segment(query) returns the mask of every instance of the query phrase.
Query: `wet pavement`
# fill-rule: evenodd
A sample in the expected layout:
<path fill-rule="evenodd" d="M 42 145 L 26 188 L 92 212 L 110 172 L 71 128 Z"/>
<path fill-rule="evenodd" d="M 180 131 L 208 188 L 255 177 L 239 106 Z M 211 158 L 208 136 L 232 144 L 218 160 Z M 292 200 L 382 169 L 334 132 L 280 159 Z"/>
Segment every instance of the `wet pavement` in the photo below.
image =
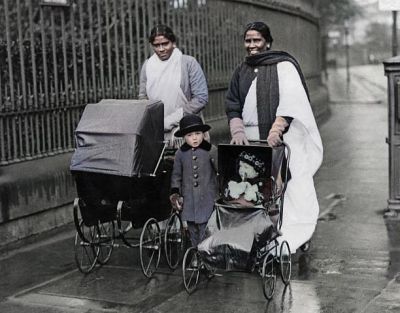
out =
<path fill-rule="evenodd" d="M 305 253 L 299 252 L 294 256 L 292 281 L 287 288 L 279 281 L 272 301 L 267 302 L 263 295 L 260 276 L 256 273 L 227 273 L 209 280 L 203 277 L 195 294 L 188 295 L 182 286 L 181 270 L 170 271 L 162 257 L 160 270 L 151 279 L 145 278 L 140 269 L 138 249 L 116 248 L 108 265 L 96 268 L 90 275 L 83 275 L 76 268 L 74 261 L 73 239 L 74 231 L 72 224 L 36 238 L 35 242 L 0 253 L 0 312 L 198 312 L 232 312 L 331 313 L 348 312 L 365 313 L 400 312 L 400 219 L 395 216 L 384 217 L 388 194 L 388 148 L 385 142 L 387 131 L 386 79 L 382 65 L 352 68 L 350 86 L 346 85 L 345 70 L 331 71 L 327 82 L 332 100 L 330 117 L 320 128 L 325 150 L 323 163 L 315 178 L 317 192 L 320 202 L 320 219 L 309 251 Z"/>

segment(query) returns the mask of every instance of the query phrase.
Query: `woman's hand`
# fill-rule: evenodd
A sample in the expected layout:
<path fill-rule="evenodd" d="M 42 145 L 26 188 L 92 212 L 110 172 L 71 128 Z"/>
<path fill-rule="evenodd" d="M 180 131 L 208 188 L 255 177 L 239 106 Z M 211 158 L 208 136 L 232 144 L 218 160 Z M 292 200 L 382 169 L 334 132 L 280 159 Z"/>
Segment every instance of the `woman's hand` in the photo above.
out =
<path fill-rule="evenodd" d="M 282 135 L 285 130 L 289 125 L 285 118 L 281 117 L 282 116 L 277 116 L 269 132 L 269 134 L 267 138 L 268 145 L 272 147 L 276 147 L 282 144 L 283 140 Z"/>
<path fill-rule="evenodd" d="M 230 144 L 241 145 L 249 145 L 249 143 L 246 136 L 243 134 L 237 134 L 234 136 L 232 136 L 232 138 L 230 142 Z"/>
<path fill-rule="evenodd" d="M 267 139 L 268 145 L 272 147 L 276 147 L 282 144 L 282 142 L 281 133 L 277 131 L 270 131 Z"/>
<path fill-rule="evenodd" d="M 239 118 L 232 118 L 229 123 L 232 140 L 231 140 L 230 144 L 243 145 L 249 145 L 248 139 L 247 138 L 245 134 L 245 130 L 243 122 L 243 120 Z"/>

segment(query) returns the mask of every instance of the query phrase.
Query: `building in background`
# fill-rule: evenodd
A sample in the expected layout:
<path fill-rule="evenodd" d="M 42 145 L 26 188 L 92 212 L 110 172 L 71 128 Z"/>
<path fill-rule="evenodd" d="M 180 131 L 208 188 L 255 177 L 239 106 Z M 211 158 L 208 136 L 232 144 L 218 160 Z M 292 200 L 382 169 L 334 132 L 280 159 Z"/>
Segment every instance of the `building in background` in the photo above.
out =
<path fill-rule="evenodd" d="M 348 49 L 349 61 L 350 65 L 371 64 L 380 63 L 391 56 L 392 26 L 392 15 L 390 11 L 381 11 L 378 7 L 378 0 L 354 0 L 359 8 L 361 15 L 349 20 L 347 24 L 336 25 L 331 28 L 328 33 L 327 56 L 327 67 L 342 67 L 346 66 L 346 49 Z"/>

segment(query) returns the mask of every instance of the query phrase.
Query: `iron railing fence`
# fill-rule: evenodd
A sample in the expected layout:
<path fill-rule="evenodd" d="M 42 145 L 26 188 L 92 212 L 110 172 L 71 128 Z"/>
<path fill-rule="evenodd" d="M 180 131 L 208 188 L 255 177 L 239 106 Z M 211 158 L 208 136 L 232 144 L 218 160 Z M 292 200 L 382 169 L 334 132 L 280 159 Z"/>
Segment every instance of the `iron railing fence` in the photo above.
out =
<path fill-rule="evenodd" d="M 0 164 L 3 165 L 69 151 L 74 149 L 73 133 L 85 104 L 105 98 L 136 98 L 138 90 L 138 79 L 141 65 L 151 52 L 147 39 L 150 30 L 156 23 L 165 23 L 171 26 L 177 35 L 179 48 L 185 53 L 195 56 L 204 68 L 209 82 L 211 103 L 221 103 L 223 91 L 235 65 L 241 56 L 240 43 L 235 40 L 242 15 L 235 11 L 235 7 L 223 1 L 189 0 L 72 0 L 69 6 L 42 6 L 39 0 L 3 0 L 0 9 Z M 224 114 L 221 105 L 210 106 L 206 113 L 206 118 L 215 118 Z"/>
<path fill-rule="evenodd" d="M 137 98 L 139 73 L 143 61 L 152 54 L 147 38 L 152 27 L 161 22 L 171 26 L 178 38 L 178 46 L 185 53 L 196 57 L 204 69 L 209 84 L 210 102 L 205 113 L 207 120 L 218 119 L 225 115 L 223 107 L 223 98 L 233 70 L 244 55 L 241 34 L 243 25 L 256 15 L 263 16 L 269 8 L 254 7 L 253 3 L 272 3 L 271 8 L 277 1 L 261 0 L 108 0 L 69 0 L 69 6 L 41 6 L 41 0 L 0 0 L 0 166 L 13 163 L 70 151 L 74 148 L 73 134 L 85 104 L 96 102 L 103 98 Z"/>

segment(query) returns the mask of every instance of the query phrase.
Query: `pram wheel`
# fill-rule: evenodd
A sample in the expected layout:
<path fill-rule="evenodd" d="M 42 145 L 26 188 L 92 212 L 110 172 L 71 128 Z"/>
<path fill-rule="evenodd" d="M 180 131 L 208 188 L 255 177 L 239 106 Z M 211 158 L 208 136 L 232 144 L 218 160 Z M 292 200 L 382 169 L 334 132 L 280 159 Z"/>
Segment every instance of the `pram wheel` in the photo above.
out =
<path fill-rule="evenodd" d="M 164 238 L 164 246 L 165 254 L 168 266 L 172 269 L 176 269 L 182 257 L 182 253 L 184 248 L 184 241 L 182 221 L 178 213 L 173 213 L 168 219 L 165 231 Z"/>
<path fill-rule="evenodd" d="M 97 232 L 95 226 L 87 227 L 82 220 L 80 222 L 79 229 L 76 233 L 75 238 L 74 250 L 75 254 L 75 261 L 78 268 L 82 273 L 88 273 L 93 270 L 96 264 L 98 257 L 99 253 L 99 249 L 96 243 Z"/>
<path fill-rule="evenodd" d="M 215 277 L 216 273 L 216 269 L 210 266 L 208 266 L 204 264 L 203 265 L 203 270 L 205 275 L 208 280 L 210 280 Z"/>
<path fill-rule="evenodd" d="M 79 203 L 79 198 L 74 199 L 73 211 L 73 215 L 76 232 L 74 244 L 74 254 L 75 262 L 79 270 L 83 273 L 88 273 L 93 270 L 96 264 L 99 252 L 99 248 L 96 244 L 96 240 L 97 234 L 96 225 L 89 226 L 85 225 L 82 219 Z"/>
<path fill-rule="evenodd" d="M 157 270 L 160 259 L 161 251 L 161 243 L 160 228 L 158 224 L 156 219 L 150 218 L 145 224 L 141 233 L 139 246 L 140 250 L 140 258 L 142 270 L 146 277 L 151 277 L 153 273 Z"/>
<path fill-rule="evenodd" d="M 127 246 L 132 248 L 133 247 L 137 246 L 137 239 L 129 235 L 129 232 L 133 229 L 133 225 L 132 221 L 128 220 L 123 220 L 122 214 L 122 210 L 127 210 L 127 208 L 124 201 L 119 201 L 117 205 L 117 211 L 116 218 L 118 233 L 118 237 L 122 239 L 122 240 Z"/>
<path fill-rule="evenodd" d="M 264 258 L 262 270 L 262 280 L 264 296 L 269 300 L 273 298 L 272 297 L 274 293 L 276 282 L 276 276 L 274 266 L 274 260 L 275 260 L 274 256 L 270 253 L 269 252 L 265 258 Z"/>
<path fill-rule="evenodd" d="M 287 241 L 283 241 L 281 244 L 280 249 L 279 264 L 280 262 L 280 272 L 282 280 L 286 286 L 287 285 L 288 285 L 290 281 L 291 277 L 291 254 L 289 245 Z"/>
<path fill-rule="evenodd" d="M 192 247 L 186 251 L 183 260 L 182 268 L 183 274 L 183 281 L 186 291 L 190 294 L 196 289 L 199 277 L 200 271 L 200 259 L 199 254 L 196 248 Z"/>
<path fill-rule="evenodd" d="M 97 230 L 97 235 L 98 247 L 99 251 L 97 261 L 98 263 L 103 265 L 107 263 L 111 256 L 114 247 L 115 235 L 115 227 L 113 221 L 103 223 L 99 223 L 96 228 Z"/>

